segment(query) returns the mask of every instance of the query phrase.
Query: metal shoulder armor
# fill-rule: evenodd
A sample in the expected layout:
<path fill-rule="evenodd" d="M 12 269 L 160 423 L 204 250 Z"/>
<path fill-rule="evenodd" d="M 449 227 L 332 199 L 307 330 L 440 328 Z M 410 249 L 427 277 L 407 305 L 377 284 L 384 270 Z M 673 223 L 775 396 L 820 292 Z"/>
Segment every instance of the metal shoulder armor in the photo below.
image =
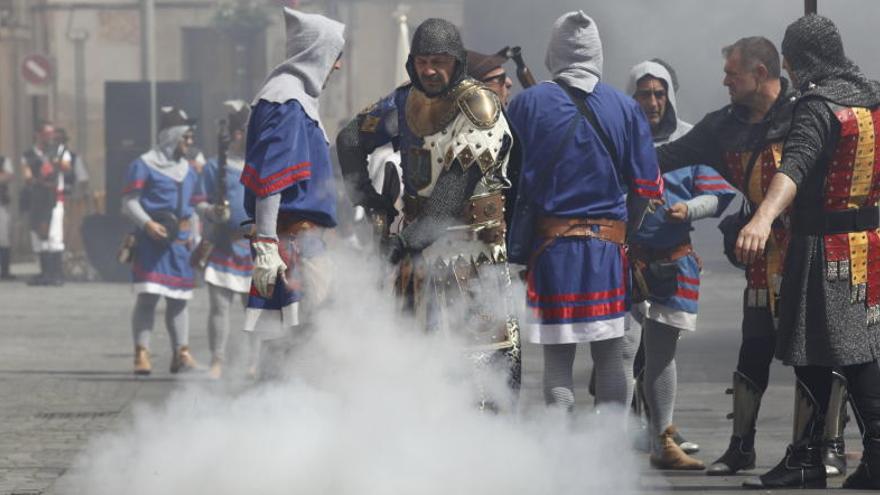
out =
<path fill-rule="evenodd" d="M 470 120 L 473 125 L 479 129 L 489 129 L 493 127 L 500 117 L 501 111 L 501 104 L 496 94 L 482 85 L 473 85 L 461 93 L 457 100 L 457 104 L 462 113 Z"/>

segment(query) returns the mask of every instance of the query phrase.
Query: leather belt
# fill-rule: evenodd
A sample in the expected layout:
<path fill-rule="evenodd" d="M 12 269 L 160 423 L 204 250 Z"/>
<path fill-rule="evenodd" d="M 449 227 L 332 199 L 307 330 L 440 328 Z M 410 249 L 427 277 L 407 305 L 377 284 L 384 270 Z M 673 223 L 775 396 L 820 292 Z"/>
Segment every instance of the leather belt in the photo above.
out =
<path fill-rule="evenodd" d="M 494 221 L 503 221 L 505 198 L 501 192 L 494 192 L 471 197 L 462 212 L 463 218 L 467 223 L 476 224 Z"/>
<path fill-rule="evenodd" d="M 669 248 L 661 249 L 653 248 L 648 246 L 631 244 L 629 247 L 629 253 L 631 257 L 648 263 L 654 261 L 675 261 L 688 255 L 693 252 L 691 240 L 687 239 L 686 241 L 679 245 Z"/>
<path fill-rule="evenodd" d="M 626 225 L 623 221 L 604 219 L 567 218 L 553 217 L 539 217 L 536 226 L 536 234 L 538 238 L 585 237 L 595 238 L 621 245 L 625 243 Z"/>
<path fill-rule="evenodd" d="M 449 228 L 449 234 L 459 234 L 461 239 L 472 240 L 476 239 L 489 244 L 504 243 L 506 228 L 504 217 L 505 196 L 500 190 L 488 193 L 472 196 L 462 208 L 457 217 L 463 224 L 462 226 Z M 403 199 L 404 205 L 404 217 L 407 224 L 416 220 L 422 213 L 429 197 L 405 195 Z"/>
<path fill-rule="evenodd" d="M 594 238 L 621 245 L 625 244 L 626 230 L 626 223 L 622 221 L 606 219 L 567 218 L 553 217 L 539 217 L 535 226 L 536 237 L 543 240 L 539 246 L 530 257 L 529 267 L 540 254 L 559 238 L 566 237 L 573 237 Z"/>
<path fill-rule="evenodd" d="M 792 229 L 795 234 L 804 235 L 814 235 L 833 234 L 868 231 L 880 228 L 880 209 L 876 206 L 834 211 L 828 211 L 817 209 L 812 209 L 797 211 L 792 220 Z"/>

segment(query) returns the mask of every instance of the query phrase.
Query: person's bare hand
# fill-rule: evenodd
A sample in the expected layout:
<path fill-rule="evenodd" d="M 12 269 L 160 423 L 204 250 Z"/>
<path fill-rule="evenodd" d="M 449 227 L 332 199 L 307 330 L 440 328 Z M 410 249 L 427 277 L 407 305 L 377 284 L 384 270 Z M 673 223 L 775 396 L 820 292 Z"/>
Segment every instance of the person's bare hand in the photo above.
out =
<path fill-rule="evenodd" d="M 163 226 L 157 222 L 151 220 L 144 223 L 144 229 L 148 236 L 155 240 L 159 241 L 167 239 L 168 235 L 167 231 L 164 226 Z"/>
<path fill-rule="evenodd" d="M 763 255 L 766 243 L 770 235 L 771 229 L 771 223 L 764 221 L 756 216 L 746 225 L 741 229 L 736 244 L 735 251 L 737 259 L 742 263 L 747 264 L 751 264 Z"/>
<path fill-rule="evenodd" d="M 666 221 L 671 222 L 678 223 L 687 221 L 688 215 L 688 208 L 687 204 L 683 202 L 680 202 L 673 205 L 666 209 L 665 215 Z"/>
<path fill-rule="evenodd" d="M 656 209 L 665 204 L 665 199 L 661 197 L 661 198 L 650 199 L 649 202 L 649 208 L 651 212 L 657 211 L 656 210 Z"/>

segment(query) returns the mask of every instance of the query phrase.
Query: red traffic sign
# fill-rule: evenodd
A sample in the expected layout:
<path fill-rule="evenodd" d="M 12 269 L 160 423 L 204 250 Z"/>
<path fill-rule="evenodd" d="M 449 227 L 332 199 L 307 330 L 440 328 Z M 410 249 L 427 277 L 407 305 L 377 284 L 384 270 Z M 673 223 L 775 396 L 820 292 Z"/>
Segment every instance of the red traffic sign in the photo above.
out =
<path fill-rule="evenodd" d="M 39 54 L 32 54 L 27 56 L 22 60 L 21 69 L 21 74 L 24 80 L 33 85 L 47 85 L 53 76 L 53 70 L 51 62 L 46 56 Z"/>

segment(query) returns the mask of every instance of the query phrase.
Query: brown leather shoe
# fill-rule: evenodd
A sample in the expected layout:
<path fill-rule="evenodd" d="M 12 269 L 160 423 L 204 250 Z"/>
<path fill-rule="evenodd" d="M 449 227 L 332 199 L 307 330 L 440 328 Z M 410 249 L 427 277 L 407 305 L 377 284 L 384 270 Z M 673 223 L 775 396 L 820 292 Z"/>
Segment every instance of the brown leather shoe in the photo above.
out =
<path fill-rule="evenodd" d="M 670 425 L 659 437 L 660 455 L 651 454 L 650 458 L 650 462 L 652 466 L 658 469 L 679 470 L 702 470 L 706 468 L 703 462 L 688 455 L 677 445 L 674 438 L 677 431 L 675 425 Z"/>
<path fill-rule="evenodd" d="M 170 368 L 170 372 L 174 374 L 181 372 L 185 373 L 193 371 L 201 370 L 202 366 L 196 361 L 190 352 L 188 346 L 181 346 L 177 353 L 172 360 Z"/>
<path fill-rule="evenodd" d="M 217 357 L 213 355 L 208 373 L 209 377 L 216 380 L 222 378 L 222 358 Z"/>
<path fill-rule="evenodd" d="M 145 346 L 136 346 L 135 350 L 134 367 L 134 375 L 147 375 L 151 374 L 152 367 L 151 365 L 149 352 Z"/>

